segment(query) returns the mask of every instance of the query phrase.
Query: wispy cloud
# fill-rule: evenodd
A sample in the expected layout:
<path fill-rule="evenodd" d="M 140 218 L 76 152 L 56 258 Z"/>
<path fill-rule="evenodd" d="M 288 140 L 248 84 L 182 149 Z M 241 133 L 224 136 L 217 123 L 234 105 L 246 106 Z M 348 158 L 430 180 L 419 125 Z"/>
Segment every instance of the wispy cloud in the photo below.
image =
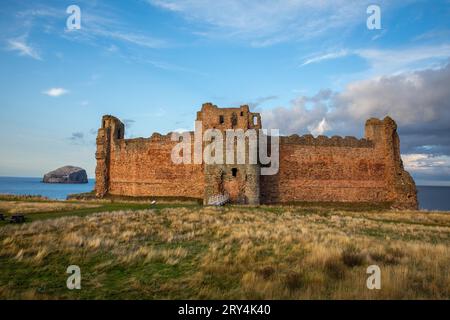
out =
<path fill-rule="evenodd" d="M 259 111 L 262 105 L 266 103 L 267 102 L 275 100 L 279 98 L 278 96 L 274 95 L 269 95 L 267 96 L 258 97 L 252 101 L 248 102 L 249 101 L 233 103 L 233 105 L 241 105 L 245 104 L 249 105 L 250 108 L 255 111 Z"/>
<path fill-rule="evenodd" d="M 132 119 L 124 119 L 123 122 L 127 128 L 128 129 L 135 124 L 136 121 Z"/>
<path fill-rule="evenodd" d="M 84 8 L 82 18 L 83 23 L 81 29 L 75 32 L 66 30 L 62 35 L 65 39 L 88 42 L 95 45 L 99 45 L 98 41 L 105 40 L 110 40 L 104 49 L 107 51 L 117 51 L 118 47 L 117 44 L 153 49 L 163 48 L 168 46 L 167 40 L 156 37 L 148 32 L 143 32 L 139 31 L 136 25 L 132 25 L 121 18 L 122 13 L 117 11 L 117 9 L 102 2 L 85 2 L 82 8 Z M 116 43 L 111 43 L 112 40 Z"/>
<path fill-rule="evenodd" d="M 134 45 L 142 47 L 154 49 L 166 47 L 168 46 L 167 41 L 162 39 L 157 38 L 127 30 L 120 26 L 106 25 L 96 21 L 100 21 L 99 17 L 93 16 L 85 19 L 83 27 L 76 35 L 75 32 L 66 32 L 66 38 L 71 39 L 69 38 L 88 41 L 103 38 L 111 40 L 115 40 L 130 45 Z M 110 52 L 117 51 L 117 46 L 110 45 L 105 49 Z M 112 51 L 111 48 L 115 48 Z"/>
<path fill-rule="evenodd" d="M 450 29 L 446 28 L 447 29 L 434 29 L 423 33 L 413 38 L 413 41 L 434 40 L 437 39 L 448 39 L 450 36 Z"/>
<path fill-rule="evenodd" d="M 74 145 L 85 146 L 95 146 L 96 144 L 96 140 L 95 136 L 97 135 L 97 130 L 95 129 L 90 129 L 89 131 L 85 132 L 80 131 L 74 132 L 67 139 L 70 143 Z"/>
<path fill-rule="evenodd" d="M 193 23 L 194 34 L 213 39 L 222 38 L 240 39 L 246 41 L 253 46 L 267 46 L 292 40 L 306 40 L 339 30 L 349 30 L 364 21 L 361 16 L 372 1 L 350 1 L 346 0 L 324 1 L 303 0 L 285 1 L 268 0 L 252 1 L 233 0 L 221 1 L 191 0 L 146 0 L 150 4 L 163 10 L 169 11 L 182 16 L 188 21 Z M 390 7 L 393 3 L 381 0 L 377 2 L 385 8 Z"/>
<path fill-rule="evenodd" d="M 19 53 L 19 55 L 23 56 L 27 56 L 37 60 L 42 60 L 42 59 L 39 53 L 36 48 L 32 47 L 32 45 L 28 43 L 27 42 L 27 36 L 23 36 L 18 38 L 8 40 L 7 43 L 8 44 L 7 49 L 11 51 L 15 51 Z"/>
<path fill-rule="evenodd" d="M 43 94 L 47 95 L 51 97 L 59 97 L 69 93 L 70 92 L 66 89 L 62 88 L 51 88 L 43 92 Z"/>
<path fill-rule="evenodd" d="M 47 5 L 31 5 L 29 9 L 22 10 L 16 14 L 17 23 L 18 27 L 28 32 L 32 29 L 36 32 L 38 28 L 47 33 L 53 33 L 69 40 L 86 42 L 96 46 L 101 45 L 98 40 L 104 40 L 115 41 L 124 45 L 131 45 L 148 48 L 159 48 L 167 46 L 167 41 L 153 36 L 146 32 L 140 32 L 135 30 L 136 28 L 125 21 L 120 17 L 121 13 L 115 8 L 103 2 L 81 1 L 80 5 L 82 10 L 82 29 L 75 31 L 65 30 L 59 26 L 64 24 L 67 15 L 64 8 L 58 8 Z M 104 50 L 112 48 L 114 44 L 108 43 Z"/>
<path fill-rule="evenodd" d="M 17 13 L 14 17 L 17 29 L 27 34 L 32 31 L 33 35 L 41 33 L 51 34 L 65 40 L 99 48 L 109 55 L 113 55 L 127 62 L 146 64 L 162 70 L 177 72 L 183 72 L 206 76 L 205 73 L 167 61 L 163 61 L 160 57 L 154 58 L 152 50 L 168 48 L 173 45 L 171 40 L 154 35 L 145 23 L 141 25 L 122 17 L 123 13 L 118 7 L 102 1 L 97 2 L 79 0 L 82 11 L 82 28 L 76 31 L 63 29 L 67 15 L 63 9 L 47 5 L 39 5 L 31 4 L 25 9 Z M 16 51 L 20 49 L 36 58 L 40 58 L 38 52 L 29 45 L 22 41 L 22 44 L 12 43 Z"/>
<path fill-rule="evenodd" d="M 338 59 L 344 57 L 353 55 L 361 58 L 368 62 L 372 74 L 391 74 L 414 70 L 429 66 L 435 63 L 450 57 L 450 45 L 421 46 L 405 48 L 389 49 L 344 49 L 323 54 L 319 54 L 305 59 L 299 66 L 302 67 L 313 64 L 317 64 L 327 60 Z"/>
<path fill-rule="evenodd" d="M 418 63 L 427 63 L 427 67 L 439 60 L 447 59 L 450 55 L 450 45 L 443 45 L 425 46 L 380 50 L 382 49 L 363 49 L 355 50 L 355 53 L 369 62 L 372 68 L 376 73 L 381 74 L 398 73 L 412 70 L 423 67 L 423 65 L 419 66 Z"/>
<path fill-rule="evenodd" d="M 69 139 L 73 141 L 77 141 L 85 139 L 84 138 L 84 133 L 82 132 L 75 132 L 71 134 L 73 135 L 69 138 Z"/>
<path fill-rule="evenodd" d="M 208 74 L 188 67 L 184 67 L 179 65 L 159 60 L 150 59 L 141 55 L 128 55 L 127 57 L 129 60 L 137 63 L 150 65 L 156 68 L 163 70 L 177 72 L 189 73 L 205 77 L 209 75 Z"/>
<path fill-rule="evenodd" d="M 86 144 L 85 136 L 83 132 L 75 132 L 67 139 L 72 143 L 70 144 L 77 145 L 82 145 Z"/>
<path fill-rule="evenodd" d="M 300 67 L 305 66 L 311 64 L 317 63 L 328 60 L 336 59 L 342 57 L 346 56 L 350 53 L 346 50 L 338 50 L 340 51 L 332 52 L 328 53 L 316 56 L 315 56 L 304 61 L 300 66 Z"/>

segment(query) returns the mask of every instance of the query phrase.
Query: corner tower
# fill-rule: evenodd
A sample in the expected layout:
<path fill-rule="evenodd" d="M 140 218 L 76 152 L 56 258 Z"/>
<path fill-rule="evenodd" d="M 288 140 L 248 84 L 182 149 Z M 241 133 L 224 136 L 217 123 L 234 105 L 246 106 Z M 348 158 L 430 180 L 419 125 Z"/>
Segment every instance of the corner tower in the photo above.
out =
<path fill-rule="evenodd" d="M 386 117 L 382 120 L 372 118 L 367 121 L 365 127 L 365 137 L 374 142 L 376 155 L 384 160 L 385 164 L 385 179 L 388 191 L 388 201 L 392 202 L 394 208 L 403 209 L 418 209 L 417 191 L 415 183 L 412 177 L 404 168 L 400 152 L 400 142 L 397 130 L 397 124 L 391 117 Z"/>
<path fill-rule="evenodd" d="M 96 168 L 96 173 L 95 192 L 97 197 L 101 198 L 108 194 L 109 188 L 110 164 L 110 155 L 116 141 L 124 138 L 125 128 L 124 124 L 117 118 L 106 114 L 102 119 L 102 125 L 98 132 L 96 143 L 97 147 L 96 156 L 97 165 Z"/>

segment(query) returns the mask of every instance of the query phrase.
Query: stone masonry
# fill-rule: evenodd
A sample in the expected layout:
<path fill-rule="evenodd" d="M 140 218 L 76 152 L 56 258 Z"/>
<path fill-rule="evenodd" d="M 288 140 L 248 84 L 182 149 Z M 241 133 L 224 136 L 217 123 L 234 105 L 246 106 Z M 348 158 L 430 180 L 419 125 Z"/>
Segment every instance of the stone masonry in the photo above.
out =
<path fill-rule="evenodd" d="M 203 162 L 198 164 L 174 164 L 171 160 L 171 151 L 178 141 L 171 141 L 171 133 L 164 135 L 155 133 L 149 138 L 124 139 L 125 128 L 123 123 L 115 117 L 107 115 L 103 117 L 101 127 L 98 132 L 96 157 L 97 161 L 95 190 L 97 197 L 113 196 L 194 198 L 201 199 L 205 205 L 209 198 L 217 194 L 228 194 L 232 203 L 257 205 L 265 204 L 305 202 L 342 202 L 389 203 L 393 208 L 408 209 L 417 209 L 418 205 L 415 183 L 409 173 L 404 170 L 400 155 L 400 144 L 395 121 L 388 117 L 382 120 L 372 118 L 367 121 L 365 127 L 365 139 L 320 136 L 316 138 L 311 135 L 300 136 L 296 135 L 280 137 L 279 157 L 279 172 L 274 175 L 260 175 L 261 164 L 215 165 L 208 165 Z M 197 114 L 197 120 L 202 121 L 202 133 L 207 129 L 216 129 L 224 132 L 228 129 L 262 129 L 260 114 L 250 112 L 249 107 L 245 105 L 238 108 L 220 108 L 207 102 Z M 196 132 L 189 132 L 193 137 Z"/>

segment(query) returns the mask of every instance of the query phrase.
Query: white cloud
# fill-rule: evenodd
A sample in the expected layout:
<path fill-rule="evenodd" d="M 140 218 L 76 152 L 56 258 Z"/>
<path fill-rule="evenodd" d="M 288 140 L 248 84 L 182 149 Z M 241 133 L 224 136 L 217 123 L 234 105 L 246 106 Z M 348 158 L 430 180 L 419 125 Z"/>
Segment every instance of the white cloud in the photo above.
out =
<path fill-rule="evenodd" d="M 148 0 L 148 2 L 156 6 L 172 11 L 182 11 L 182 5 L 177 3 L 174 0 L 173 2 L 161 0 Z"/>
<path fill-rule="evenodd" d="M 417 170 L 423 168 L 424 168 L 424 164 L 432 157 L 428 154 L 405 154 L 401 156 L 405 167 L 408 170 Z"/>
<path fill-rule="evenodd" d="M 59 97 L 61 96 L 69 93 L 69 91 L 63 88 L 51 88 L 47 90 L 42 93 L 51 97 Z"/>
<path fill-rule="evenodd" d="M 444 60 L 450 57 L 450 45 L 436 45 L 432 46 L 425 46 L 391 49 L 344 49 L 323 54 L 319 54 L 311 57 L 305 58 L 299 67 L 322 62 L 328 60 L 336 59 L 351 55 L 358 56 L 367 61 L 370 66 L 369 72 L 372 76 L 384 74 L 397 74 L 422 68 L 431 66 L 437 62 Z"/>
<path fill-rule="evenodd" d="M 177 128 L 171 131 L 173 133 L 183 133 L 192 131 L 192 129 L 181 128 Z"/>
<path fill-rule="evenodd" d="M 337 0 L 333 1 L 319 0 L 291 0 L 287 1 L 267 0 L 254 1 L 250 0 L 235 0 L 219 1 L 197 0 L 146 0 L 152 5 L 181 15 L 188 21 L 196 24 L 196 34 L 215 38 L 236 38 L 249 41 L 252 46 L 266 46 L 290 40 L 304 40 L 320 36 L 328 32 L 335 32 L 342 29 L 350 29 L 364 21 L 367 6 L 372 1 L 359 1 Z M 390 3 L 383 0 L 378 3 L 386 8 Z"/>
<path fill-rule="evenodd" d="M 167 41 L 153 36 L 147 32 L 142 32 L 133 28 L 121 18 L 121 13 L 115 7 L 111 6 L 106 2 L 88 2 L 83 5 L 82 28 L 76 32 L 66 31 L 60 35 L 69 40 L 84 42 L 95 45 L 98 45 L 108 39 L 104 49 L 109 52 L 117 52 L 119 47 L 116 44 L 120 42 L 122 44 L 154 49 L 168 46 Z M 115 44 L 110 42 L 115 40 Z"/>
<path fill-rule="evenodd" d="M 167 46 L 166 41 L 145 35 L 132 32 L 120 31 L 112 31 L 107 28 L 104 28 L 97 25 L 92 25 L 89 27 L 88 25 L 86 32 L 91 33 L 96 36 L 109 38 L 115 40 L 121 41 L 126 43 L 148 48 L 161 48 Z M 112 47 L 110 46 L 107 49 L 109 52 Z"/>
<path fill-rule="evenodd" d="M 433 46 L 412 47 L 404 49 L 398 48 L 399 49 L 386 50 L 364 49 L 356 50 L 355 53 L 369 62 L 374 74 L 384 74 L 399 73 L 420 68 L 421 67 L 420 63 L 428 63 L 429 66 L 437 61 L 449 58 L 450 56 L 450 45 L 437 45 Z"/>
<path fill-rule="evenodd" d="M 450 155 L 450 91 L 448 87 L 450 80 L 450 64 L 437 69 L 431 69 L 369 79 L 350 83 L 340 92 L 332 92 L 328 90 L 323 90 L 313 97 L 301 96 L 293 101 L 290 106 L 264 110 L 263 115 L 264 122 L 266 127 L 280 129 L 283 134 L 304 133 L 308 130 L 317 134 L 324 132 L 343 135 L 351 134 L 362 136 L 364 123 L 369 118 L 374 117 L 383 118 L 388 115 L 395 119 L 399 125 L 402 141 L 402 151 L 409 153 L 444 154 Z"/>
<path fill-rule="evenodd" d="M 34 48 L 29 44 L 27 42 L 26 36 L 22 36 L 22 37 L 14 39 L 9 39 L 7 49 L 12 51 L 16 51 L 22 56 L 27 56 L 37 60 L 42 60 L 40 55 L 36 49 Z"/>
<path fill-rule="evenodd" d="M 448 185 L 450 182 L 450 156 L 442 155 L 438 156 L 427 154 L 403 154 L 402 158 L 405 168 L 405 169 L 409 171 L 421 181 L 428 181 L 427 184 L 443 184 L 444 181 Z"/>
<path fill-rule="evenodd" d="M 347 56 L 350 53 L 346 50 L 340 50 L 336 52 L 332 52 L 312 57 L 304 61 L 300 66 L 301 67 L 311 64 L 317 63 L 328 60 L 336 59 L 338 58 Z"/>
<path fill-rule="evenodd" d="M 45 5 L 30 5 L 28 9 L 23 10 L 16 14 L 17 24 L 28 32 L 33 28 L 35 30 L 41 26 L 43 32 L 55 34 L 69 40 L 87 43 L 97 46 L 105 46 L 105 50 L 118 48 L 110 41 L 115 41 L 130 45 L 149 48 L 156 48 L 167 47 L 167 41 L 154 37 L 148 33 L 135 30 L 128 25 L 121 17 L 121 13 L 115 7 L 110 5 L 106 2 L 88 1 L 82 1 L 82 28 L 76 32 L 71 32 L 60 27 L 67 15 L 64 8 Z M 110 40 L 105 45 L 105 40 Z"/>
<path fill-rule="evenodd" d="M 450 106 L 450 93 L 448 89 L 448 83 L 450 83 L 450 65 L 437 69 L 429 69 L 421 71 L 403 73 L 398 75 L 379 77 L 368 80 L 352 82 L 337 96 L 335 101 L 336 113 L 343 113 L 353 119 L 361 121 L 371 116 L 383 117 L 389 114 L 403 126 L 414 126 L 421 123 L 439 123 L 443 120 L 450 120 L 449 110 Z"/>
<path fill-rule="evenodd" d="M 282 134 L 305 133 L 309 133 L 320 123 L 322 119 L 326 118 L 328 111 L 327 106 L 320 101 L 313 102 L 315 107 L 308 109 L 307 104 L 316 98 L 305 97 L 303 96 L 292 101 L 290 107 L 279 107 L 272 109 L 262 111 L 262 118 L 264 122 L 264 126 L 268 129 L 279 129 Z"/>
<path fill-rule="evenodd" d="M 331 128 L 326 119 L 324 117 L 315 127 L 314 125 L 308 126 L 308 129 L 312 135 L 317 136 L 322 135 L 326 132 L 330 130 Z"/>

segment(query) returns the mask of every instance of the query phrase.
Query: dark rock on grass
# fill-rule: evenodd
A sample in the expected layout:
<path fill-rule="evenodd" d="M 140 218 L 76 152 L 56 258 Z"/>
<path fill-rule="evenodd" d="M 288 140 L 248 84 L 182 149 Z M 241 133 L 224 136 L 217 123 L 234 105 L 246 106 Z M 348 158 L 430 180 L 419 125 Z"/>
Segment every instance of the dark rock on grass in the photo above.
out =
<path fill-rule="evenodd" d="M 65 166 L 50 172 L 44 175 L 43 182 L 46 183 L 54 183 L 71 184 L 88 183 L 87 172 L 83 169 L 78 167 L 70 166 Z"/>

